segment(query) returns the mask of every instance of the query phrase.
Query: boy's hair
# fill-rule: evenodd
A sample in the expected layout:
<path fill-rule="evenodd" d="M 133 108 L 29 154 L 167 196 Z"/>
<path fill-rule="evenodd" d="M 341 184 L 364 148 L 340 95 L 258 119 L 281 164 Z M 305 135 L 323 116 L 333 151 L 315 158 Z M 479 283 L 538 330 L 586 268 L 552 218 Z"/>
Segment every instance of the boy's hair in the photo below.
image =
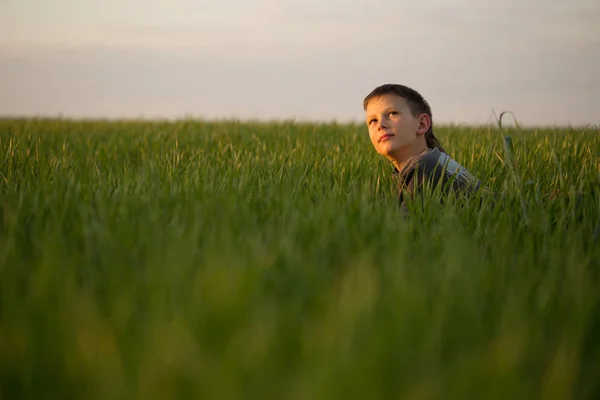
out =
<path fill-rule="evenodd" d="M 363 103 L 363 107 L 365 111 L 370 101 L 374 98 L 389 94 L 393 94 L 405 99 L 414 117 L 418 117 L 420 114 L 424 113 L 429 116 L 431 121 L 429 129 L 425 134 L 426 143 L 429 148 L 438 148 L 440 151 L 445 153 L 445 151 L 433 133 L 433 123 L 431 107 L 427 101 L 415 90 L 406 86 L 398 84 L 385 84 L 375 88 L 373 91 L 366 96 Z"/>

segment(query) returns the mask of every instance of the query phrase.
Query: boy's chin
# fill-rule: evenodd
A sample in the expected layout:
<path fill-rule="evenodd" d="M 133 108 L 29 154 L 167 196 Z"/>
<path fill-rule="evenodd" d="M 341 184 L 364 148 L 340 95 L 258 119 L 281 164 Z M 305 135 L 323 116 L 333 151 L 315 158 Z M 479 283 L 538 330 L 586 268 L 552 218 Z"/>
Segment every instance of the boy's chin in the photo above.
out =
<path fill-rule="evenodd" d="M 391 157 L 393 153 L 394 153 L 396 149 L 393 146 L 389 145 L 390 146 L 385 145 L 387 146 L 382 146 L 378 148 L 378 153 L 383 156 L 386 157 Z"/>

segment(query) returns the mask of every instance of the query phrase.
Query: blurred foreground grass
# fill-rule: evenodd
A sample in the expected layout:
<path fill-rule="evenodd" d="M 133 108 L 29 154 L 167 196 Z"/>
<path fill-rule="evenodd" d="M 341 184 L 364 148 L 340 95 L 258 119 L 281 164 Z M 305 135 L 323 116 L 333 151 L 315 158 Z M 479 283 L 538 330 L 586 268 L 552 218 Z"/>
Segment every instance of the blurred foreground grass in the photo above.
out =
<path fill-rule="evenodd" d="M 363 398 L 442 399 L 580 399 L 600 396 L 600 196 L 599 131 L 590 129 L 547 129 L 502 132 L 484 127 L 442 127 L 436 132 L 447 151 L 487 185 L 498 208 L 453 202 L 440 206 L 433 201 L 412 211 L 406 220 L 398 213 L 390 166 L 374 153 L 363 126 L 329 124 L 212 122 L 88 122 L 0 121 L 0 398 L 89 398 L 332 399 Z M 502 144 L 502 135 L 513 137 L 519 182 L 510 174 Z"/>

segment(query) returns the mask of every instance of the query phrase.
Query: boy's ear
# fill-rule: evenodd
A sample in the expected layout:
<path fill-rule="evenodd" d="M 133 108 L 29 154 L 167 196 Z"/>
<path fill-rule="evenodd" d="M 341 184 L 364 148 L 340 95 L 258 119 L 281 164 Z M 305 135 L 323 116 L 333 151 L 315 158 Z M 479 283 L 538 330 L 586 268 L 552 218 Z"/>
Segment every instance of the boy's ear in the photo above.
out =
<path fill-rule="evenodd" d="M 417 132 L 418 135 L 424 135 L 429 129 L 431 125 L 431 119 L 428 114 L 422 113 L 419 117 L 419 124 Z"/>

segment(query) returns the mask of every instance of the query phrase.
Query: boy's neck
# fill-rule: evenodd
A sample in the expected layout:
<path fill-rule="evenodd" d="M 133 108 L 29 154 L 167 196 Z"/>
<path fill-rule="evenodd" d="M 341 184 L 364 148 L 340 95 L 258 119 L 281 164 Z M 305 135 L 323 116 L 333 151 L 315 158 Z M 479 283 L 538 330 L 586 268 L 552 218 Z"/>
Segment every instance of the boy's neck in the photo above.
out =
<path fill-rule="evenodd" d="M 432 149 L 430 149 L 426 144 L 424 146 L 420 147 L 416 150 L 410 149 L 406 152 L 399 152 L 392 157 L 391 161 L 398 171 L 402 171 L 403 168 L 411 158 L 418 156 Z"/>

